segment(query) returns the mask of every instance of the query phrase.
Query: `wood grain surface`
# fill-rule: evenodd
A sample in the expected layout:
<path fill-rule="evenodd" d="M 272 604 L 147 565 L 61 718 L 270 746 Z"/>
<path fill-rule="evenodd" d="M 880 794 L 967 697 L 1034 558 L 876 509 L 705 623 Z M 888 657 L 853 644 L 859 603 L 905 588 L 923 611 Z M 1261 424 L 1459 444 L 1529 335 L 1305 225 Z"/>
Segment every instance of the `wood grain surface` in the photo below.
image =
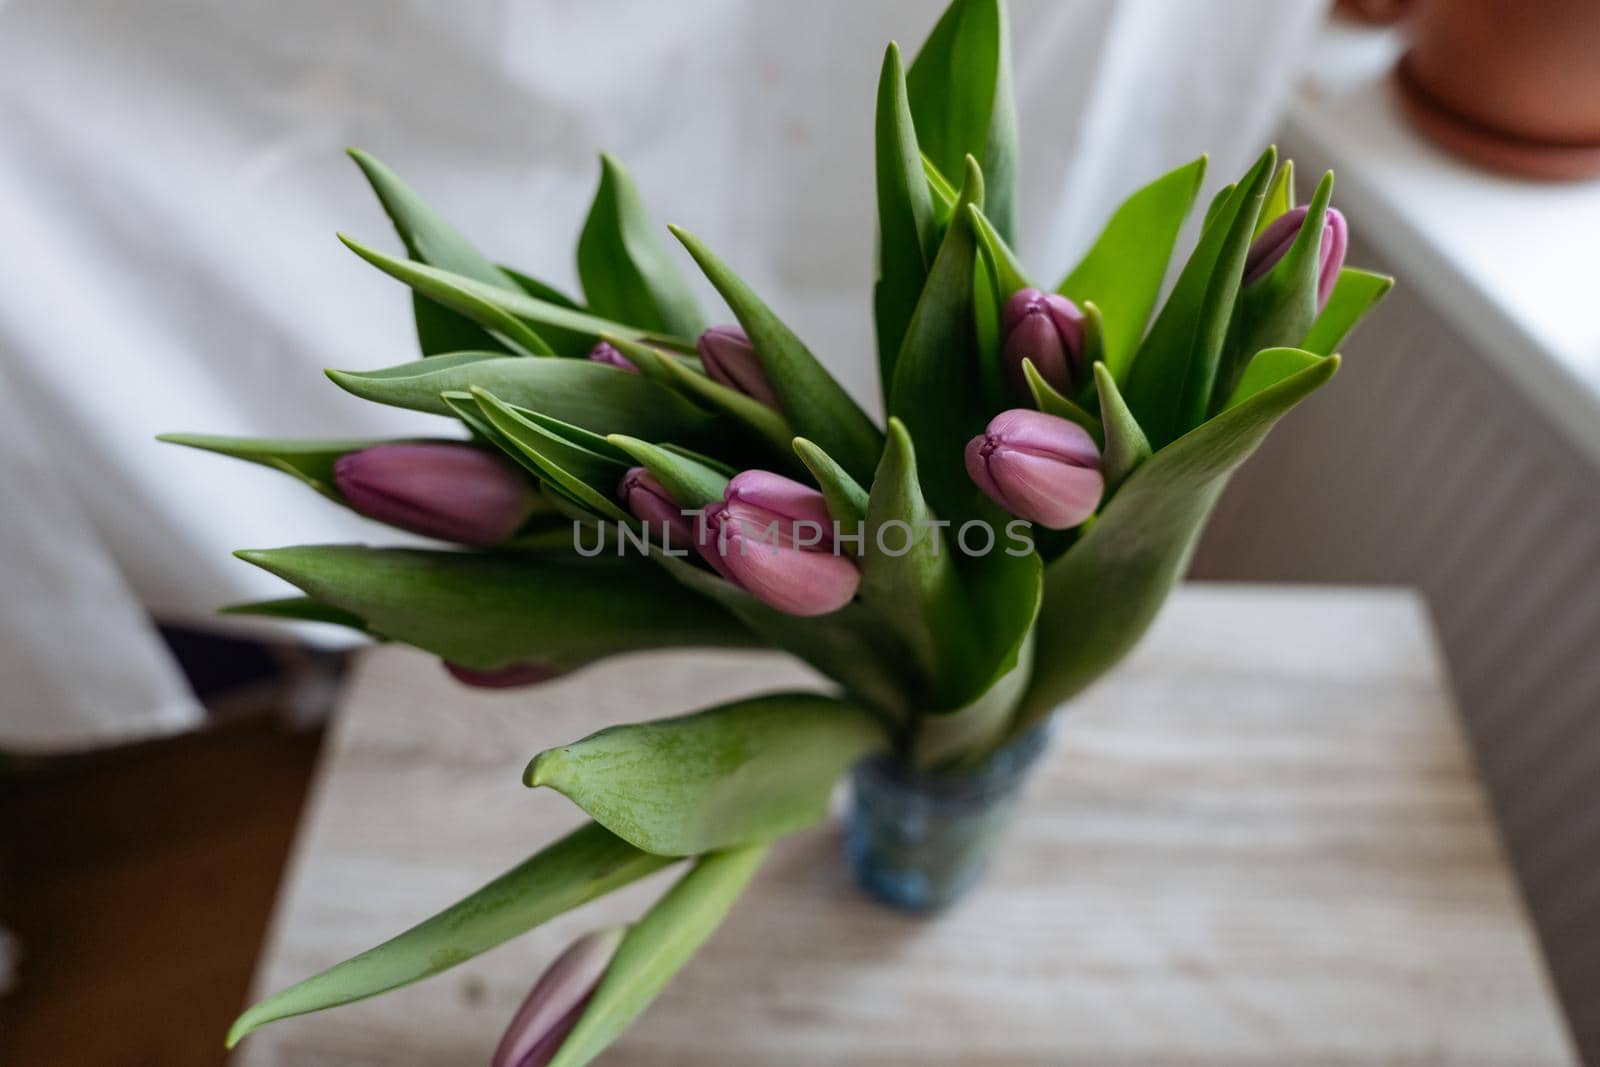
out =
<path fill-rule="evenodd" d="M 950 911 L 930 920 L 898 916 L 865 899 L 847 879 L 836 823 L 781 842 L 727 922 L 626 1037 L 598 1062 L 607 1066 L 1000 1065 L 1570 1064 L 1575 1060 L 1461 736 L 1422 605 L 1407 592 L 1303 587 L 1191 586 L 1177 594 L 1149 637 L 1120 670 L 1072 704 L 1030 785 L 1024 810 L 986 884 Z M 614 661 L 537 690 L 489 694 L 457 688 L 429 658 L 397 647 L 366 653 L 334 727 L 257 975 L 257 994 L 269 992 L 379 942 L 468 892 L 581 820 L 558 794 L 522 789 L 518 775 L 530 754 L 618 721 L 652 718 L 741 694 L 813 682 L 806 670 L 769 654 L 648 654 Z M 235 1061 L 245 1066 L 486 1063 L 501 1029 L 544 964 L 581 930 L 638 914 L 673 875 L 665 872 L 419 985 L 360 1003 L 271 1025 L 246 1041 Z"/>

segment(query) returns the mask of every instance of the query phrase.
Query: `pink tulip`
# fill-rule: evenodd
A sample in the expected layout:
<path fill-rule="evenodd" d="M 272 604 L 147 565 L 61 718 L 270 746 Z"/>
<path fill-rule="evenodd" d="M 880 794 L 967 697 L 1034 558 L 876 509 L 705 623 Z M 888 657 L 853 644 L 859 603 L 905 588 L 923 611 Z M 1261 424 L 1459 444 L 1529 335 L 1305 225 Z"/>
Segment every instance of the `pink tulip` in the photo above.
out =
<path fill-rule="evenodd" d="M 777 610 L 797 616 L 822 615 L 840 609 L 854 597 L 861 576 L 853 560 L 838 553 L 831 520 L 822 493 L 772 472 L 749 470 L 736 475 L 728 484 L 723 501 L 709 507 L 700 517 L 698 547 L 705 558 L 723 577 Z"/>
<path fill-rule="evenodd" d="M 1014 409 L 1000 413 L 989 423 L 986 433 L 972 439 L 964 452 L 968 474 L 984 493 L 1012 514 L 1054 530 L 1078 526 L 1096 511 L 1104 490 L 1097 446 L 1086 430 L 1066 419 L 1027 409 Z"/>
<path fill-rule="evenodd" d="M 1308 214 L 1308 207 L 1302 206 L 1290 210 L 1272 221 L 1253 242 L 1247 254 L 1243 283 L 1247 285 L 1267 275 L 1292 247 Z M 1326 306 L 1345 259 L 1348 242 L 1348 223 L 1339 209 L 1329 207 L 1326 212 L 1318 251 L 1319 259 L 1317 298 L 1319 313 Z"/>
<path fill-rule="evenodd" d="M 711 379 L 753 398 L 766 406 L 777 409 L 781 406 L 779 397 L 744 330 L 734 324 L 709 328 L 698 338 L 697 349 L 704 369 Z"/>
<path fill-rule="evenodd" d="M 663 538 L 661 547 L 685 549 L 696 542 L 694 523 L 655 477 L 645 467 L 634 467 L 627 472 L 619 485 L 618 496 L 635 516 L 645 522 L 652 535 Z"/>
<path fill-rule="evenodd" d="M 1044 380 L 1062 394 L 1071 394 L 1082 382 L 1085 369 L 1082 365 L 1085 329 L 1083 312 L 1071 300 L 1058 294 L 1027 288 L 1015 292 L 1007 302 L 1002 314 L 1003 362 L 1008 379 L 1017 396 L 1027 398 L 1030 393 L 1023 370 L 1023 360 L 1031 360 Z"/>
<path fill-rule="evenodd" d="M 560 676 L 563 672 L 549 665 L 529 662 L 512 664 L 504 667 L 482 670 L 445 661 L 444 666 L 447 672 L 459 682 L 475 688 L 512 688 L 539 684 Z"/>
<path fill-rule="evenodd" d="M 435 538 L 469 544 L 492 545 L 507 540 L 521 528 L 538 500 L 528 479 L 511 463 L 492 453 L 471 445 L 446 442 L 383 444 L 346 454 L 334 462 L 334 483 L 340 495 L 358 513 L 396 527 Z"/>
<path fill-rule="evenodd" d="M 492 1058 L 491 1067 L 543 1067 L 553 1059 L 581 1017 L 624 937 L 627 928 L 619 926 L 594 931 L 579 938 L 558 957 L 539 978 L 514 1016 Z"/>
<path fill-rule="evenodd" d="M 609 365 L 634 374 L 641 373 L 637 367 L 615 347 L 607 342 L 600 341 L 587 354 L 588 361 Z"/>

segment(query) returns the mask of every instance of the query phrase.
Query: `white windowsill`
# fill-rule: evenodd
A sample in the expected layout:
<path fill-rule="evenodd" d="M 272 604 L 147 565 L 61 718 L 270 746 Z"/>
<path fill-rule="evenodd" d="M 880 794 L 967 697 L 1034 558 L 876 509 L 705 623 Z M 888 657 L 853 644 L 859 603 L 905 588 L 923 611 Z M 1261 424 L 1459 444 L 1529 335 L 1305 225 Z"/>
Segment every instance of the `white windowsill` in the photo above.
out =
<path fill-rule="evenodd" d="M 1481 350 L 1578 449 L 1600 465 L 1600 183 L 1545 183 L 1500 176 L 1446 154 L 1413 130 L 1393 101 L 1387 75 L 1403 47 L 1396 33 L 1334 22 L 1323 32 L 1310 73 L 1291 105 L 1286 138 L 1309 164 L 1332 167 L 1336 175 L 1335 199 L 1352 219 L 1352 228 L 1384 255 L 1404 286 L 1420 293 Z"/>

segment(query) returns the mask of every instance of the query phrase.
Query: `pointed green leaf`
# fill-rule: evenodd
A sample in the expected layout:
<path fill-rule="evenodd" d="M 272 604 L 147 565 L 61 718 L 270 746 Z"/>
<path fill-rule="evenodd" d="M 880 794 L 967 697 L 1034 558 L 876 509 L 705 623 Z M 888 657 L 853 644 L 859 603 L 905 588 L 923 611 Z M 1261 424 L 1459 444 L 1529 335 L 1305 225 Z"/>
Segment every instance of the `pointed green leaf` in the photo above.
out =
<path fill-rule="evenodd" d="M 515 336 L 509 331 L 530 330 L 532 326 L 552 326 L 582 335 L 586 343 L 593 344 L 603 332 L 639 337 L 649 342 L 687 352 L 694 352 L 694 339 L 658 333 L 532 297 L 509 281 L 506 286 L 498 286 L 414 261 L 392 257 L 368 247 L 341 233 L 338 238 L 358 256 L 419 292 L 491 330 Z"/>
<path fill-rule="evenodd" d="M 829 515 L 844 533 L 853 533 L 865 520 L 869 493 L 835 462 L 826 452 L 809 440 L 797 437 L 792 445 L 823 493 Z"/>
<path fill-rule="evenodd" d="M 576 311 L 585 311 L 582 305 L 557 287 L 509 267 L 501 265 L 500 270 L 507 275 L 523 293 L 545 303 Z M 592 341 L 583 333 L 544 324 L 537 329 L 540 335 L 558 355 L 569 357 L 584 357 L 592 346 Z M 469 348 L 478 346 L 461 346 Z"/>
<path fill-rule="evenodd" d="M 1038 371 L 1030 358 L 1022 362 L 1024 376 L 1034 401 L 1035 408 L 1044 413 L 1066 419 L 1086 429 L 1098 444 L 1104 438 L 1100 420 L 1070 399 L 1060 394 Z"/>
<path fill-rule="evenodd" d="M 807 618 L 788 615 L 766 605 L 713 572 L 682 559 L 656 555 L 658 563 L 678 581 L 723 607 L 763 640 L 796 656 L 839 684 L 850 696 L 889 719 L 902 720 L 909 712 L 908 696 L 916 680 L 907 665 L 907 653 L 883 627 L 881 619 L 857 602 L 827 615 Z"/>
<path fill-rule="evenodd" d="M 924 495 L 938 516 L 959 524 L 979 511 L 980 494 L 966 476 L 963 455 L 965 444 L 985 426 L 991 413 L 985 403 L 981 356 L 974 328 L 974 279 L 976 239 L 965 211 L 958 211 L 944 238 L 905 337 L 889 402 L 889 413 L 903 421 L 921 450 L 919 467 Z M 983 177 L 975 161 L 969 159 L 961 195 L 963 203 L 980 203 L 983 196 Z"/>
<path fill-rule="evenodd" d="M 612 1044 L 657 996 L 714 931 L 754 875 L 768 848 L 762 845 L 712 854 L 698 859 L 690 870 L 627 934 L 574 1028 L 550 1063 L 550 1067 L 583 1067 Z"/>
<path fill-rule="evenodd" d="M 1280 165 L 1265 195 L 1263 207 L 1254 232 L 1253 237 L 1258 237 L 1271 222 L 1294 208 L 1295 204 L 1294 175 L 1294 165 L 1292 159 L 1285 159 Z"/>
<path fill-rule="evenodd" d="M 370 183 L 412 259 L 494 285 L 507 286 L 510 277 L 481 254 L 388 167 L 370 155 L 357 149 L 347 150 Z M 472 321 L 416 293 L 414 307 L 419 344 L 424 355 L 499 347 L 490 334 Z M 539 343 L 530 347 L 537 353 Z"/>
<path fill-rule="evenodd" d="M 979 204 L 968 203 L 964 209 L 976 235 L 980 249 L 994 271 L 1001 306 L 1013 294 L 1020 289 L 1034 287 L 1019 259 Z"/>
<path fill-rule="evenodd" d="M 1252 454 L 1278 419 L 1328 380 L 1337 369 L 1338 357 L 1329 357 L 1257 393 L 1175 441 L 1138 466 L 1073 547 L 1046 568 L 1044 607 L 1038 618 L 1035 676 L 1021 707 L 1015 731 L 1020 732 L 1104 674 L 1136 644 L 1183 573 L 1206 520 L 1233 472 Z"/>
<path fill-rule="evenodd" d="M 875 137 L 878 216 L 879 277 L 875 291 L 874 307 L 881 387 L 886 396 L 893 379 L 893 363 L 939 241 L 939 231 L 910 110 L 898 46 L 892 42 L 886 51 L 878 85 Z"/>
<path fill-rule="evenodd" d="M 701 461 L 637 439 L 615 434 L 609 440 L 650 472 L 679 506 L 686 509 L 704 508 L 723 499 L 729 476 Z"/>
<path fill-rule="evenodd" d="M 333 470 L 335 462 L 347 453 L 385 444 L 403 443 L 395 440 L 367 439 L 272 439 L 177 433 L 157 435 L 157 440 L 238 458 L 290 474 L 326 497 L 342 504 L 343 500 L 335 488 Z M 412 443 L 423 439 L 406 439 L 405 443 Z"/>
<path fill-rule="evenodd" d="M 1200 423 L 1208 410 L 1211 391 L 1232 319 L 1245 259 L 1264 192 L 1276 160 L 1275 149 L 1269 148 L 1223 203 L 1206 229 L 1134 360 L 1123 393 L 1153 446 L 1159 449 Z"/>
<path fill-rule="evenodd" d="M 941 238 L 944 230 L 950 223 L 959 197 L 959 190 L 939 171 L 934 163 L 923 153 L 921 158 L 923 171 L 932 201 L 935 223 Z"/>
<path fill-rule="evenodd" d="M 530 762 L 524 778 L 529 787 L 548 786 L 562 793 L 612 832 L 646 851 L 664 855 L 692 855 L 727 847 L 769 841 L 824 819 L 834 781 L 857 759 L 888 744 L 883 729 L 871 715 L 850 703 L 820 694 L 784 693 L 741 700 L 677 718 L 608 728 L 572 744 L 542 752 Z"/>
<path fill-rule="evenodd" d="M 1061 282 L 1057 291 L 1081 305 L 1091 300 L 1103 310 L 1105 336 L 1105 360 L 1119 383 L 1126 381 L 1136 351 L 1162 287 L 1179 233 L 1203 181 L 1207 159 L 1203 156 L 1156 179 L 1132 194 L 1118 207 L 1085 257 Z"/>
<path fill-rule="evenodd" d="M 787 422 L 781 414 L 748 396 L 712 380 L 683 361 L 645 345 L 609 334 L 603 338 L 615 347 L 639 369 L 643 377 L 711 410 L 724 414 L 754 437 L 768 444 L 776 455 L 787 455 L 788 443 L 794 435 Z M 633 433 L 646 438 L 652 435 Z"/>
<path fill-rule="evenodd" d="M 501 401 L 486 390 L 474 387 L 472 394 L 485 417 L 503 439 L 513 446 L 512 456 L 523 462 L 543 479 L 601 518 L 630 521 L 632 517 L 615 502 L 616 491 L 629 466 L 612 445 L 602 440 L 607 452 L 597 452 L 578 444 L 533 416 Z"/>
<path fill-rule="evenodd" d="M 1108 501 L 1130 474 L 1151 455 L 1152 451 L 1148 441 L 1122 396 L 1110 371 L 1103 363 L 1093 365 L 1100 406 L 1104 442 L 1102 450 L 1101 469 L 1105 484 L 1103 501 Z"/>
<path fill-rule="evenodd" d="M 953 555 L 954 547 L 935 525 L 920 488 L 915 450 L 902 421 L 891 417 L 884 453 L 873 481 L 866 513 L 866 527 L 861 564 L 860 598 L 893 628 L 910 652 L 920 676 L 928 682 L 925 692 L 917 695 L 919 704 L 934 705 L 957 698 L 973 685 L 981 646 L 969 632 L 970 620 Z"/>
<path fill-rule="evenodd" d="M 1315 321 L 1303 344 L 1304 349 L 1323 355 L 1331 354 L 1366 313 L 1389 292 L 1395 282 L 1393 278 L 1357 268 L 1345 267 L 1340 272 L 1327 304 Z"/>
<path fill-rule="evenodd" d="M 721 609 L 637 557 L 581 559 L 571 554 L 541 556 L 528 553 L 465 553 L 341 545 L 313 545 L 236 553 L 240 557 L 292 583 L 314 599 L 364 619 L 372 632 L 412 645 L 466 667 L 485 671 L 530 661 L 569 670 L 613 654 L 649 648 L 694 647 L 745 647 L 757 643 L 747 629 Z"/>
<path fill-rule="evenodd" d="M 759 297 L 697 238 L 678 227 L 670 227 L 729 305 L 748 336 L 781 402 L 782 412 L 794 433 L 816 441 L 858 479 L 868 477 L 882 448 L 882 435 L 868 417 L 790 329 L 761 301 Z"/>
<path fill-rule="evenodd" d="M 1013 94 L 1008 20 L 1002 0 L 952 0 L 917 55 L 905 77 L 919 144 L 937 169 L 948 177 L 962 174 L 968 154 L 979 161 L 989 185 L 987 212 L 1003 236 L 1010 240 L 1016 233 L 1017 131 Z"/>
<path fill-rule="evenodd" d="M 597 315 L 631 323 L 651 331 L 697 338 L 705 323 L 687 282 L 678 271 L 649 217 L 643 201 L 628 173 L 612 156 L 601 154 L 601 178 L 577 247 L 578 271 L 589 308 Z"/>
<path fill-rule="evenodd" d="M 1321 363 L 1325 357 L 1319 354 L 1297 348 L 1280 347 L 1261 350 L 1255 355 L 1244 371 L 1224 410 L 1230 409 L 1237 406 L 1263 390 L 1310 367 Z"/>
<path fill-rule="evenodd" d="M 509 404 L 536 411 L 597 433 L 623 433 L 651 440 L 678 440 L 690 445 L 716 440 L 715 419 L 675 393 L 643 377 L 587 360 L 493 357 L 454 362 L 450 356 L 438 356 L 372 372 L 328 370 L 328 377 L 352 394 L 378 403 L 443 415 L 457 414 L 440 395 L 483 388 Z"/>
<path fill-rule="evenodd" d="M 591 823 L 564 837 L 454 905 L 388 941 L 263 1000 L 244 1012 L 229 1030 L 228 1048 L 266 1023 L 359 1000 L 418 981 L 463 962 L 550 919 L 661 869 L 672 861 L 647 854 Z"/>
<path fill-rule="evenodd" d="M 344 626 L 364 633 L 368 632 L 365 620 L 359 616 L 308 597 L 290 597 L 241 603 L 226 606 L 218 610 L 221 615 L 243 615 L 322 623 Z"/>

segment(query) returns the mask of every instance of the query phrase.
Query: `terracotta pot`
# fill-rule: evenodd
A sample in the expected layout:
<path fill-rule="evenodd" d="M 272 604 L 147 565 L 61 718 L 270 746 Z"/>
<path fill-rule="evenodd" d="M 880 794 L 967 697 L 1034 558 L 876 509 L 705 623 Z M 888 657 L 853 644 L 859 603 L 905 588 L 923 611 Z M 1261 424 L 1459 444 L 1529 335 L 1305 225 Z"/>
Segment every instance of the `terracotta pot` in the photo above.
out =
<path fill-rule="evenodd" d="M 1424 131 L 1454 150 L 1489 165 L 1531 176 L 1565 178 L 1600 174 L 1600 3 L 1595 0 L 1418 0 L 1411 16 L 1412 45 L 1395 74 L 1408 113 Z"/>

